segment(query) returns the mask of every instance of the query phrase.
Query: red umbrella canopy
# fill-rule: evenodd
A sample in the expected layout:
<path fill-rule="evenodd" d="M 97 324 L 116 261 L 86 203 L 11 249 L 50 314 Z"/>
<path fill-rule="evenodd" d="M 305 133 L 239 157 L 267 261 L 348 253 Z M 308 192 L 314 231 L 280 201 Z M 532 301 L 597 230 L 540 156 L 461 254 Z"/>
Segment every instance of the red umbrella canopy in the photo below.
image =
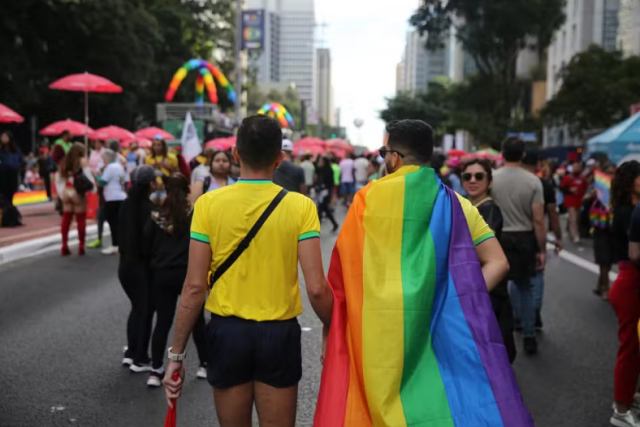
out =
<path fill-rule="evenodd" d="M 2 104 L 0 104 L 0 123 L 22 123 L 24 120 L 24 118 L 14 111 Z"/>
<path fill-rule="evenodd" d="M 161 136 L 165 140 L 175 140 L 174 136 L 168 132 L 160 128 L 156 127 L 149 127 L 147 128 L 141 129 L 135 132 L 135 136 L 141 138 L 145 138 L 151 140 L 157 136 Z"/>
<path fill-rule="evenodd" d="M 120 146 L 124 148 L 125 148 L 129 147 L 133 142 L 137 143 L 140 148 L 147 148 L 152 146 L 152 141 L 148 139 L 136 137 L 137 138 L 129 139 L 125 139 L 120 141 Z"/>
<path fill-rule="evenodd" d="M 41 135 L 54 136 L 61 135 L 64 131 L 68 131 L 74 136 L 80 136 L 85 135 L 85 132 L 90 133 L 94 130 L 82 123 L 67 119 L 67 120 L 56 122 L 49 125 L 42 129 L 40 132 Z"/>
<path fill-rule="evenodd" d="M 295 143 L 294 142 L 294 147 L 298 147 L 302 146 L 306 147 L 313 146 L 318 146 L 324 148 L 327 146 L 326 142 L 321 139 L 313 137 L 306 137 L 299 140 Z"/>
<path fill-rule="evenodd" d="M 294 146 L 293 154 L 296 155 L 311 154 L 312 156 L 327 154 L 327 149 L 321 146 L 317 145 L 310 144 L 312 145 L 302 145 Z"/>
<path fill-rule="evenodd" d="M 107 79 L 102 77 L 85 72 L 85 73 L 66 76 L 56 81 L 49 86 L 52 89 L 71 91 L 106 93 L 120 93 L 123 91 L 121 87 Z"/>
<path fill-rule="evenodd" d="M 130 140 L 136 138 L 134 134 L 125 129 L 115 126 L 110 126 L 101 128 L 89 133 L 88 136 L 89 139 L 94 139 L 101 140 L 105 141 L 110 139 L 125 140 Z"/>
<path fill-rule="evenodd" d="M 447 156 L 450 157 L 463 157 L 468 155 L 468 153 L 466 151 L 457 149 L 452 149 L 447 152 Z"/>
<path fill-rule="evenodd" d="M 229 146 L 230 142 L 229 143 L 229 138 L 215 138 L 205 143 L 205 147 L 208 148 L 213 148 L 218 150 L 222 150 Z"/>
<path fill-rule="evenodd" d="M 346 151 L 352 153 L 355 151 L 355 150 L 351 144 L 350 144 L 346 141 L 342 139 L 332 139 L 327 141 L 327 146 L 331 148 L 334 148 Z"/>

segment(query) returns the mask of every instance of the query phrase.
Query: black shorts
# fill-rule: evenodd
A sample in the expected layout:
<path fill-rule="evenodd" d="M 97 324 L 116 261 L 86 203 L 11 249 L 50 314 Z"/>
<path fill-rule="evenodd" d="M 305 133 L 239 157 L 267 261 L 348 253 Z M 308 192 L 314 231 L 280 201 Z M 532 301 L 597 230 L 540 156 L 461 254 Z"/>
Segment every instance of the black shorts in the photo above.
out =
<path fill-rule="evenodd" d="M 538 252 L 538 247 L 535 234 L 532 230 L 531 232 L 503 232 L 499 240 L 510 266 L 508 275 L 508 279 L 518 283 L 522 283 L 531 279 L 536 274 L 536 256 Z"/>
<path fill-rule="evenodd" d="M 233 317 L 224 317 L 213 314 L 207 328 L 207 380 L 213 388 L 228 388 L 254 381 L 258 381 L 276 388 L 287 388 L 298 384 L 302 376 L 301 331 L 297 318 L 283 321 L 270 321 L 260 322 Z"/>

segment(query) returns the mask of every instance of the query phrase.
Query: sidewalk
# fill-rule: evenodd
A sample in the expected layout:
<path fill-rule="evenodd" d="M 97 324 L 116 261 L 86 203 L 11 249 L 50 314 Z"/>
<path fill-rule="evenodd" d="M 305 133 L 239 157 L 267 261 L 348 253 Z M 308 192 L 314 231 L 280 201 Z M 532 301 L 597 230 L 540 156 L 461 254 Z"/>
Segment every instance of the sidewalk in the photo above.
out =
<path fill-rule="evenodd" d="M 60 229 L 60 217 L 56 210 L 53 202 L 22 206 L 18 208 L 22 214 L 23 226 L 12 228 L 0 228 L 0 265 L 10 262 L 52 251 L 59 250 L 61 242 Z M 95 220 L 87 220 L 87 243 L 97 237 L 97 228 Z M 70 231 L 69 240 L 71 245 L 77 244 L 77 233 L 75 220 Z M 105 235 L 109 234 L 107 225 L 105 224 Z"/>

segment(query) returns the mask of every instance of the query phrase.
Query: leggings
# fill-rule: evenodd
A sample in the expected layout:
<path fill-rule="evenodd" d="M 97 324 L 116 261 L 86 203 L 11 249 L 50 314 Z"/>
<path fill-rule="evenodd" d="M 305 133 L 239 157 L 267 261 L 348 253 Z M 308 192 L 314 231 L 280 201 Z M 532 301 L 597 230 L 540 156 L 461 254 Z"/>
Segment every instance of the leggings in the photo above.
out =
<path fill-rule="evenodd" d="M 337 223 L 330 208 L 331 198 L 331 192 L 323 198 L 322 199 L 318 206 L 318 215 L 321 221 L 322 217 L 323 211 L 327 217 L 331 222 L 335 228 L 339 227 Z"/>
<path fill-rule="evenodd" d="M 119 231 L 118 227 L 119 221 L 119 211 L 123 201 L 106 201 L 104 207 L 104 212 L 107 223 L 108 222 L 111 232 L 112 246 L 118 247 L 119 243 Z"/>
<path fill-rule="evenodd" d="M 119 279 L 124 290 L 131 303 L 131 310 L 128 317 L 127 324 L 127 339 L 128 349 L 125 356 L 132 358 L 135 364 L 142 365 L 149 363 L 148 349 L 150 340 L 154 310 L 149 273 L 147 265 L 139 260 L 129 260 L 121 257 L 118 270 Z"/>
<path fill-rule="evenodd" d="M 634 265 L 628 261 L 620 261 L 619 266 L 619 275 L 612 285 L 609 295 L 610 301 L 618 319 L 618 336 L 620 341 L 614 373 L 614 400 L 618 403 L 629 405 L 633 402 L 640 373 L 640 348 L 638 334 L 638 324 L 640 320 L 640 275 Z"/>
<path fill-rule="evenodd" d="M 158 370 L 163 367 L 168 336 L 172 326 L 176 310 L 176 304 L 181 293 L 186 274 L 186 267 L 184 268 L 178 268 L 162 270 L 156 270 L 152 272 L 153 290 L 157 317 L 155 326 L 152 337 L 152 365 L 153 369 Z M 201 309 L 193 330 L 193 338 L 201 365 L 206 364 L 206 328 L 203 309 Z"/>

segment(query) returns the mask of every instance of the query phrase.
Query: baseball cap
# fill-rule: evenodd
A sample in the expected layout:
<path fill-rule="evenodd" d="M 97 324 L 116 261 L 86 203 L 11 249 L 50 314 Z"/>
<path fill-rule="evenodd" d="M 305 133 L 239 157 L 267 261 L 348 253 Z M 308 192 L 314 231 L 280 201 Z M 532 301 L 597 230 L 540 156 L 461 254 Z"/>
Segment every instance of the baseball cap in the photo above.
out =
<path fill-rule="evenodd" d="M 288 139 L 284 139 L 282 142 L 282 151 L 292 152 L 294 147 L 293 146 L 293 142 Z"/>
<path fill-rule="evenodd" d="M 161 172 L 156 170 L 152 167 L 148 165 L 142 165 L 135 168 L 131 174 L 131 178 L 133 185 L 149 185 L 150 183 L 155 181 L 157 177 L 162 175 Z"/>
<path fill-rule="evenodd" d="M 156 134 L 154 137 L 154 139 L 163 140 L 163 136 L 160 134 Z"/>

